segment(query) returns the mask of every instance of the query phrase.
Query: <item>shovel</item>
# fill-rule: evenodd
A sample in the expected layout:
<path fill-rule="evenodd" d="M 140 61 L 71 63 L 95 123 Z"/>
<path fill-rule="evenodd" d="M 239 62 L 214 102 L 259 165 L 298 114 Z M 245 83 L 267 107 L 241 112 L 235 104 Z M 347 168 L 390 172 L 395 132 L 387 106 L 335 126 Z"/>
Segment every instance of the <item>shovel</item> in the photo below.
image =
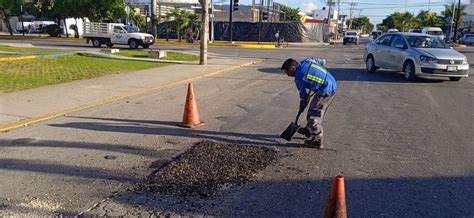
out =
<path fill-rule="evenodd" d="M 300 108 L 296 117 L 295 122 L 290 123 L 283 133 L 281 133 L 280 137 L 288 141 L 292 141 L 291 140 L 294 135 L 298 130 L 300 128 L 298 125 L 298 121 L 301 114 L 302 113 L 303 113 L 306 107 L 302 108 Z M 310 92 L 309 94 L 308 92 L 308 96 L 306 100 L 306 106 L 308 105 L 309 101 L 311 98 L 315 93 Z"/>
<path fill-rule="evenodd" d="M 291 122 L 288 127 L 287 127 L 283 133 L 281 133 L 280 137 L 288 141 L 292 141 L 291 140 L 294 135 L 298 130 L 300 128 L 298 125 L 298 121 L 301 114 L 304 110 L 304 108 L 298 112 L 295 122 Z"/>

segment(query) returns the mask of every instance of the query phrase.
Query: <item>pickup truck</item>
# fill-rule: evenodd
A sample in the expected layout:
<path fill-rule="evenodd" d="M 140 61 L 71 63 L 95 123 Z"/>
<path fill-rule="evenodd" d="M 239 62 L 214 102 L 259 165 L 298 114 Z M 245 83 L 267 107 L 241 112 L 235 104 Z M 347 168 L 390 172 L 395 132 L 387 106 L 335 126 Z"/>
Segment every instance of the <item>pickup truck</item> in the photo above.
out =
<path fill-rule="evenodd" d="M 359 41 L 359 37 L 357 32 L 355 31 L 348 31 L 344 33 L 343 44 L 344 45 L 348 44 L 349 43 L 353 43 L 357 45 Z"/>
<path fill-rule="evenodd" d="M 87 43 L 92 42 L 93 47 L 100 47 L 104 44 L 108 47 L 113 47 L 114 44 L 129 45 L 133 49 L 137 49 L 140 45 L 144 48 L 149 48 L 150 45 L 154 44 L 155 40 L 153 36 L 149 34 L 137 32 L 136 29 L 131 26 L 126 25 L 119 23 L 103 23 L 85 22 L 83 26 L 84 34 L 83 32 L 83 37 L 87 39 Z"/>

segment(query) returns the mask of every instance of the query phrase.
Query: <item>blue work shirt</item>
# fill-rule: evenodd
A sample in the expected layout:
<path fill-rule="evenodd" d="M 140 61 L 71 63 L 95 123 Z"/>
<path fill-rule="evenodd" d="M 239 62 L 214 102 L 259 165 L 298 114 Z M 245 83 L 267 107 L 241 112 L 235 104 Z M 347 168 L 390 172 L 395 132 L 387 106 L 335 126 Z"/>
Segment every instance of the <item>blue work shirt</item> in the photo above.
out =
<path fill-rule="evenodd" d="M 296 67 L 295 81 L 297 89 L 299 90 L 300 99 L 305 99 L 307 96 L 307 89 L 312 90 L 319 96 L 331 96 L 335 94 L 337 87 L 336 81 L 335 79 L 326 68 L 324 68 L 316 59 L 307 58 L 299 63 Z"/>

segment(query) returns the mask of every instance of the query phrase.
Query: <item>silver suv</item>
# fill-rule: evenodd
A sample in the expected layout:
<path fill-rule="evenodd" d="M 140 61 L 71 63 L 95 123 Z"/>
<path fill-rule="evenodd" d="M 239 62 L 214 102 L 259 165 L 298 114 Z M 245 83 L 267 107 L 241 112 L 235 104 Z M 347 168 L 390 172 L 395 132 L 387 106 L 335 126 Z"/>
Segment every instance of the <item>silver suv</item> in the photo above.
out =
<path fill-rule="evenodd" d="M 369 73 L 374 73 L 379 68 L 385 68 L 404 72 L 406 80 L 413 81 L 417 76 L 427 76 L 448 77 L 453 81 L 458 81 L 463 77 L 468 77 L 469 73 L 469 65 L 466 57 L 462 54 L 450 48 L 442 41 L 437 38 L 427 34 L 411 33 L 394 33 L 384 35 L 366 45 L 365 50 L 364 59 L 366 63 L 366 68 Z"/>

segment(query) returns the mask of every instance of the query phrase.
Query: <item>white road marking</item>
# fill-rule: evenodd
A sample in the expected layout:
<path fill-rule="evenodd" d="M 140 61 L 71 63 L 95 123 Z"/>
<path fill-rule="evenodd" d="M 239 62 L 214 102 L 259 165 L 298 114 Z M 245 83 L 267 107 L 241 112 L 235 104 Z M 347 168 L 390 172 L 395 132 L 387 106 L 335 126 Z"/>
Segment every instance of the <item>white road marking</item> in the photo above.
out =
<path fill-rule="evenodd" d="M 428 91 L 428 90 L 425 89 L 424 92 L 425 94 L 430 100 L 433 105 L 433 106 L 437 107 L 441 107 L 440 106 L 435 99 Z"/>

